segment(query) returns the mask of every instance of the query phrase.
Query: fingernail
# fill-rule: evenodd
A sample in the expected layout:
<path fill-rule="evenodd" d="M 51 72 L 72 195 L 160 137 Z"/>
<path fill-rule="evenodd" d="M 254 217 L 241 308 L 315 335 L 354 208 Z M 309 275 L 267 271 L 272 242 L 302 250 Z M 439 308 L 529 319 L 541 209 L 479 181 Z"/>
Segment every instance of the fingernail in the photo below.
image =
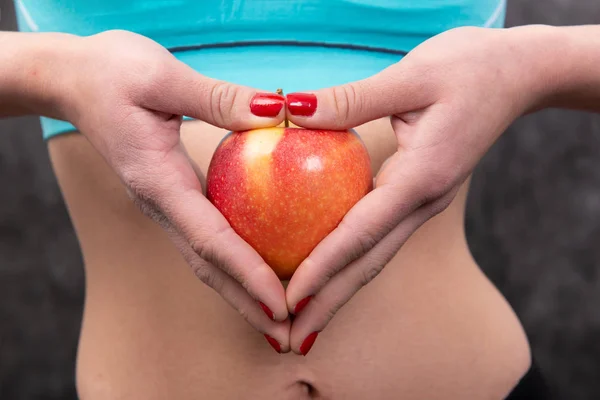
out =
<path fill-rule="evenodd" d="M 307 297 L 303 299 L 298 302 L 294 309 L 294 314 L 299 314 L 305 307 L 311 299 L 314 296 L 307 296 Z"/>
<path fill-rule="evenodd" d="M 287 102 L 287 107 L 290 113 L 290 114 L 298 116 L 312 116 L 316 112 L 317 104 L 317 98 L 314 94 L 302 93 L 291 93 L 286 96 Z"/>
<path fill-rule="evenodd" d="M 260 302 L 259 303 L 259 304 L 262 309 L 265 313 L 271 320 L 275 320 L 274 318 L 274 314 L 264 303 Z"/>
<path fill-rule="evenodd" d="M 274 348 L 277 353 L 281 353 L 281 347 L 278 341 L 266 334 L 264 334 L 265 337 L 269 344 Z"/>
<path fill-rule="evenodd" d="M 305 357 L 312 347 L 317 337 L 319 332 L 314 332 L 309 335 L 305 339 L 300 347 L 300 351 Z"/>
<path fill-rule="evenodd" d="M 250 105 L 250 109 L 253 114 L 260 117 L 275 117 L 279 114 L 283 107 L 285 102 L 285 98 L 281 95 L 269 93 L 256 93 L 251 100 Z"/>

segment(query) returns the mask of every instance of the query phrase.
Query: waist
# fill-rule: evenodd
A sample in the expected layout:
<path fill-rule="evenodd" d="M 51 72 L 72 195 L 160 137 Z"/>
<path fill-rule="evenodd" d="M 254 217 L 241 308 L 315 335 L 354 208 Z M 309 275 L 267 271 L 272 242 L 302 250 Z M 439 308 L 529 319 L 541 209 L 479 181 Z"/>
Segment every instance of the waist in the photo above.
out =
<path fill-rule="evenodd" d="M 422 399 L 504 398 L 529 367 L 529 348 L 521 326 L 508 304 L 484 276 L 470 256 L 460 225 L 441 229 L 440 222 L 433 220 L 415 235 L 374 281 L 364 288 L 344 307 L 320 336 L 309 357 L 275 354 L 265 341 L 217 295 L 197 281 L 183 260 L 166 245 L 145 242 L 144 257 L 109 261 L 89 260 L 87 267 L 87 295 L 78 366 L 78 384 L 82 400 L 127 398 L 134 399 L 257 398 L 280 399 L 310 398 L 307 391 L 318 391 L 324 398 L 339 399 L 389 398 Z"/>
<path fill-rule="evenodd" d="M 508 304 L 481 272 L 469 253 L 463 229 L 467 185 L 463 186 L 450 206 L 415 232 L 378 278 L 357 293 L 320 335 L 308 358 L 278 354 L 218 295 L 198 281 L 161 228 L 136 211 L 114 173 L 81 135 L 67 135 L 49 141 L 52 160 L 80 242 L 86 265 L 86 301 L 78 364 L 78 383 L 81 400 L 142 399 L 290 399 L 316 397 L 331 399 L 399 398 L 409 399 L 501 399 L 528 369 L 529 347 L 521 326 Z M 189 122 L 182 125 L 182 142 L 203 177 L 214 150 L 225 132 L 198 122 Z M 397 145 L 388 120 L 383 120 L 356 127 L 371 155 L 374 173 Z"/>

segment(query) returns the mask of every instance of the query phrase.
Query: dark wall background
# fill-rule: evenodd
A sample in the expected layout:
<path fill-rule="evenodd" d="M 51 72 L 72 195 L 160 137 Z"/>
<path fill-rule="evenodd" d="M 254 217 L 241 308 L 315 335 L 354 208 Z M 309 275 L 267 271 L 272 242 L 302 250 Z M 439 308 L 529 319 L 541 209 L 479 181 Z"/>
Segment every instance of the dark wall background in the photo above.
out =
<path fill-rule="evenodd" d="M 600 234 L 600 116 L 569 111 L 549 110 L 518 120 L 483 159 L 475 174 L 468 206 L 467 226 L 470 246 L 478 262 L 509 300 L 525 325 L 537 360 L 552 386 L 566 399 L 599 399 L 600 395 Z M 0 121 L 0 400 L 63 400 L 74 399 L 74 365 L 83 298 L 83 271 L 79 249 L 41 138 L 36 118 L 17 118 Z M 539 23 L 558 25 L 600 23 L 600 2 L 596 0 L 509 0 L 508 25 Z M 9 0 L 0 0 L 0 30 L 15 30 L 13 7 Z"/>

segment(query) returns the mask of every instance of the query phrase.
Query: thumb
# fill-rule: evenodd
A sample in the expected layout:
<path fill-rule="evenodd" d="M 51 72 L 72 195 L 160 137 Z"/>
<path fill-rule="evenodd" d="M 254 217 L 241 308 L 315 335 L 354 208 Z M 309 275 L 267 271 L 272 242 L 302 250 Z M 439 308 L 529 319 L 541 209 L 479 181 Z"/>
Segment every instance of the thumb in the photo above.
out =
<path fill-rule="evenodd" d="M 286 96 L 287 114 L 290 121 L 296 125 L 309 128 L 332 129 L 339 130 L 352 128 L 377 119 L 424 108 L 431 104 L 432 92 L 426 90 L 422 80 L 408 68 L 399 62 L 368 78 L 338 86 L 307 93 L 291 93 Z"/>
<path fill-rule="evenodd" d="M 148 89 L 141 96 L 139 104 L 146 108 L 170 114 L 186 116 L 201 120 L 215 126 L 234 131 L 276 126 L 284 120 L 285 112 L 285 98 L 280 94 L 260 92 L 252 88 L 210 78 L 200 74 L 182 62 L 174 59 L 167 67 L 161 70 Z"/>

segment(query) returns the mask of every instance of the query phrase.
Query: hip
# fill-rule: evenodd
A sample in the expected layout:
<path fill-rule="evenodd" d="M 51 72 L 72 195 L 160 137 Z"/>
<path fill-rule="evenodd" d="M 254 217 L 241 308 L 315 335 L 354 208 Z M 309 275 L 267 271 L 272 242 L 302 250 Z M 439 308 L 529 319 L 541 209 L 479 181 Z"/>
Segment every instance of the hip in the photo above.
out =
<path fill-rule="evenodd" d="M 445 259 L 431 260 L 420 251 L 412 252 L 409 242 L 379 276 L 342 308 L 319 338 L 308 357 L 275 354 L 264 339 L 214 293 L 196 280 L 183 261 L 175 261 L 177 256 L 152 265 L 88 266 L 88 289 L 78 362 L 78 389 L 83 400 L 106 399 L 161 399 L 232 398 L 291 399 L 314 398 L 337 399 L 438 399 L 500 399 L 507 395 L 530 366 L 529 346 L 521 325 L 510 307 L 466 253 L 454 248 Z M 98 268 L 113 269 L 112 283 L 97 276 Z M 130 269 L 125 276 L 115 276 L 116 270 Z"/>

